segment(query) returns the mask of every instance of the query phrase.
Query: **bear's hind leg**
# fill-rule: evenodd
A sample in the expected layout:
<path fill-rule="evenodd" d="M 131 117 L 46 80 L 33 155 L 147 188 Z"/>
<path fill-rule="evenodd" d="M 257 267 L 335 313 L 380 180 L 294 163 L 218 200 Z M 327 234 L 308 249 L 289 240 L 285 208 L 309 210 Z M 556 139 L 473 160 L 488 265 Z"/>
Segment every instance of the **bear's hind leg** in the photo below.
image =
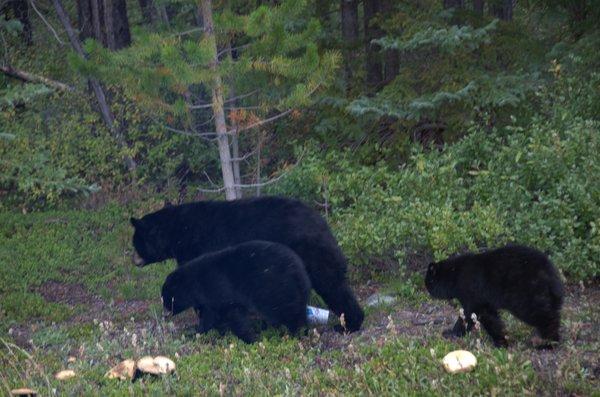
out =
<path fill-rule="evenodd" d="M 320 241 L 311 241 L 306 240 L 289 245 L 303 260 L 313 288 L 323 299 L 329 308 L 338 316 L 344 314 L 345 326 L 345 331 L 353 332 L 359 330 L 364 319 L 364 313 L 348 283 L 346 277 L 347 266 L 345 258 L 339 247 L 329 245 Z M 337 244 L 334 239 L 330 244 Z"/>
<path fill-rule="evenodd" d="M 501 319 L 497 310 L 490 307 L 485 307 L 475 312 L 477 313 L 478 319 L 486 331 L 490 336 L 492 338 L 493 342 L 496 347 L 507 347 L 508 343 L 506 337 L 503 323 Z"/>

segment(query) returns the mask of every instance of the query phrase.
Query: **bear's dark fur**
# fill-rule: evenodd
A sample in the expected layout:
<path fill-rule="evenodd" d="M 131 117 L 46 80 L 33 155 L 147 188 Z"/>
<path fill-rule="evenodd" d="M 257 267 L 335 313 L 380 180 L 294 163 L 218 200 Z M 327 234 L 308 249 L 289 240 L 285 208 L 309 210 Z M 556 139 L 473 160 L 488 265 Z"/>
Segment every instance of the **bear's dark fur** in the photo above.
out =
<path fill-rule="evenodd" d="M 546 255 L 535 249 L 523 246 L 511 245 L 477 254 L 468 254 L 456 256 L 437 263 L 431 263 L 428 268 L 425 280 L 426 287 L 432 297 L 440 299 L 458 299 L 464 310 L 465 320 L 459 318 L 451 332 L 459 337 L 471 330 L 474 324 L 471 317 L 474 312 L 479 322 L 492 338 L 496 346 L 507 346 L 504 328 L 497 309 L 505 309 L 521 320 L 537 329 L 541 337 L 555 342 L 559 341 L 560 313 L 563 300 L 563 287 L 559 274 Z"/>
<path fill-rule="evenodd" d="M 294 198 L 262 197 L 232 201 L 207 201 L 167 207 L 138 219 L 131 218 L 131 222 L 135 228 L 133 243 L 138 256 L 135 262 L 140 266 L 174 257 L 180 265 L 203 254 L 252 240 L 262 240 L 275 242 L 288 246 L 302 259 L 313 288 L 337 316 L 344 314 L 347 330 L 357 331 L 363 322 L 364 314 L 347 282 L 347 261 L 325 221 L 319 213 Z"/>
<path fill-rule="evenodd" d="M 296 333 L 299 329 L 307 324 L 307 306 L 310 290 L 310 283 L 301 260 L 291 249 L 280 244 L 263 241 L 249 241 L 233 247 L 203 255 L 178 268 L 167 277 L 162 288 L 163 306 L 174 315 L 194 306 L 200 316 L 198 332 L 206 332 L 212 329 L 223 331 L 230 330 L 241 339 L 249 343 L 256 339 L 250 320 L 251 314 L 257 313 L 270 324 L 276 326 L 285 325 L 291 333 Z"/>

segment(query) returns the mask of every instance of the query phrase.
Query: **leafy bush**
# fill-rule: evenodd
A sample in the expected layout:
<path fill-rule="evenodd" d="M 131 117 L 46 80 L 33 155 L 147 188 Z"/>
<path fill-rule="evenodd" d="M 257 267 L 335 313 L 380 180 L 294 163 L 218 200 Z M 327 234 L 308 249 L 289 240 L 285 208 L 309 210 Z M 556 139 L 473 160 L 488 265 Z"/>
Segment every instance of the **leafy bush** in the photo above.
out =
<path fill-rule="evenodd" d="M 512 127 L 489 134 L 482 131 L 472 131 L 466 138 L 440 152 L 425 152 L 416 148 L 405 166 L 395 169 L 383 164 L 371 167 L 361 166 L 352 161 L 352 153 L 330 154 L 323 159 L 315 153 L 275 189 L 277 193 L 296 195 L 301 192 L 308 201 L 330 204 L 331 222 L 344 250 L 356 264 L 364 265 L 375 258 L 406 260 L 406 252 L 425 252 L 439 259 L 461 250 L 495 246 L 510 241 L 533 245 L 547 252 L 568 277 L 575 281 L 600 275 L 597 259 L 600 255 L 600 234 L 598 230 L 600 215 L 600 124 L 592 121 L 575 120 L 556 123 L 536 119 L 527 128 Z"/>

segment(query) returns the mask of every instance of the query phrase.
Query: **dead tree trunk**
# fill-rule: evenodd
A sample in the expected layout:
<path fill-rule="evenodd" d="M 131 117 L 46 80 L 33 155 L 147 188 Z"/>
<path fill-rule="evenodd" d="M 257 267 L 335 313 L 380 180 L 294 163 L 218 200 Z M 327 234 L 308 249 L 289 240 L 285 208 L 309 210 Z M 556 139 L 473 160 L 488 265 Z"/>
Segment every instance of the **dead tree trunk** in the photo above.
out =
<path fill-rule="evenodd" d="M 143 19 L 146 24 L 153 24 L 157 18 L 156 11 L 154 4 L 152 0 L 138 0 L 142 15 Z"/>
<path fill-rule="evenodd" d="M 212 0 L 201 0 L 200 4 L 203 21 L 203 26 L 204 32 L 212 53 L 212 60 L 210 68 L 214 74 L 212 89 L 212 107 L 215 119 L 215 124 L 224 186 L 225 194 L 227 200 L 234 200 L 237 198 L 235 188 L 234 176 L 232 166 L 227 127 L 225 118 L 223 92 L 223 84 L 222 79 L 218 71 L 218 61 L 216 40 L 212 12 Z"/>
<path fill-rule="evenodd" d="M 364 16 L 365 48 L 366 80 L 367 93 L 373 93 L 380 86 L 383 80 L 383 72 L 380 54 L 380 49 L 378 45 L 372 43 L 372 40 L 382 37 L 382 32 L 372 21 L 380 10 L 379 0 L 364 0 Z"/>
<path fill-rule="evenodd" d="M 15 69 L 9 66 L 0 66 L 0 71 L 5 74 L 9 76 L 20 80 L 25 82 L 40 83 L 60 91 L 72 91 L 75 89 L 68 85 L 45 77 L 37 75 L 21 70 Z"/>
<path fill-rule="evenodd" d="M 512 20 L 513 12 L 513 6 L 514 8 L 513 0 L 497 0 L 490 5 L 490 11 L 492 15 L 504 21 L 508 21 Z"/>
<path fill-rule="evenodd" d="M 385 51 L 384 64 L 384 68 L 383 72 L 384 80 L 386 84 L 390 82 L 395 79 L 399 72 L 400 62 L 400 54 L 398 50 L 390 49 Z M 388 16 L 394 12 L 394 5 L 395 1 L 391 0 L 381 0 L 381 15 Z"/>
<path fill-rule="evenodd" d="M 443 0 L 443 5 L 445 9 L 452 8 L 462 8 L 463 6 L 463 0 Z"/>
<path fill-rule="evenodd" d="M 127 47 L 131 44 L 131 37 L 128 17 L 126 0 L 108 0 L 112 2 L 112 26 L 113 30 L 112 34 L 114 42 L 113 50 L 118 50 Z"/>
<path fill-rule="evenodd" d="M 341 0 L 340 4 L 341 18 L 341 25 L 344 53 L 344 68 L 346 87 L 348 91 L 353 83 L 353 74 L 352 72 L 356 57 L 357 44 L 359 39 L 358 5 L 358 0 Z"/>

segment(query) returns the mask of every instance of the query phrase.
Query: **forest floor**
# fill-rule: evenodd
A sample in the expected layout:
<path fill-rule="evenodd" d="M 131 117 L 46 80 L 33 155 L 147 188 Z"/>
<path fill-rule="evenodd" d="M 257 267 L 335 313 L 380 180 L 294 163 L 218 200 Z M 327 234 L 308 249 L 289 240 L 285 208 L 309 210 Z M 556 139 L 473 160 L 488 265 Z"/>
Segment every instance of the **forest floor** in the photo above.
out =
<path fill-rule="evenodd" d="M 232 336 L 194 335 L 195 316 L 190 310 L 166 322 L 160 315 L 159 285 L 174 264 L 137 269 L 129 263 L 128 240 L 131 234 L 119 212 L 110 210 L 92 219 L 80 212 L 42 214 L 32 217 L 7 214 L 0 222 L 0 274 L 0 395 L 16 387 L 33 387 L 43 395 L 344 395 L 374 394 L 393 395 L 547 395 L 575 396 L 600 395 L 600 286 L 577 284 L 568 285 L 562 324 L 563 342 L 553 350 L 537 350 L 531 343 L 532 329 L 505 314 L 510 344 L 508 349 L 495 349 L 481 330 L 461 339 L 445 339 L 440 334 L 455 321 L 459 310 L 448 303 L 430 300 L 422 288 L 402 293 L 402 280 L 355 283 L 355 290 L 363 305 L 373 293 L 384 293 L 397 298 L 392 304 L 366 308 L 366 320 L 361 331 L 351 334 L 339 334 L 324 326 L 309 329 L 306 335 L 295 338 L 273 330 L 264 332 L 260 342 L 248 346 Z M 104 379 L 104 372 L 123 359 L 159 354 L 171 357 L 178 367 L 175 377 L 143 378 L 134 383 Z M 441 359 L 447 352 L 463 348 L 474 353 L 479 362 L 475 370 L 467 374 L 449 375 L 442 369 Z M 78 376 L 67 381 L 56 381 L 52 374 L 64 368 L 72 368 Z M 87 255 L 77 255 L 83 249 Z"/>

